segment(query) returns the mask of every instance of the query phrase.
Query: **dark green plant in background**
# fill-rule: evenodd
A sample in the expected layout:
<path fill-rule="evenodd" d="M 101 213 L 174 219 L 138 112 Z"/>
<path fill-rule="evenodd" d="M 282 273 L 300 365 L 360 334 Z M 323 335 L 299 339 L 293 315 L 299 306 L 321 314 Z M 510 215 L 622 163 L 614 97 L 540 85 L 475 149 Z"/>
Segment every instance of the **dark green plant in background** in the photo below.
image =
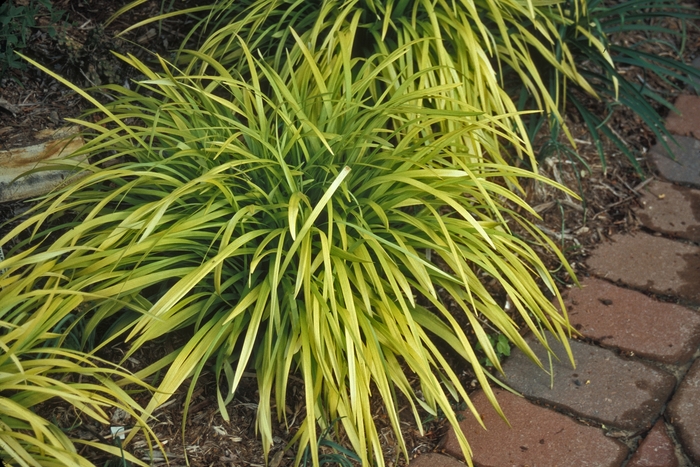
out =
<path fill-rule="evenodd" d="M 14 51 L 21 51 L 27 47 L 29 39 L 33 31 L 38 25 L 36 19 L 40 13 L 48 16 L 49 26 L 46 26 L 46 30 L 51 37 L 56 37 L 57 31 L 54 25 L 60 21 L 64 13 L 62 10 L 54 8 L 51 0 L 29 0 L 19 5 L 13 0 L 8 0 L 0 5 L 0 78 L 9 69 L 26 69 L 26 62 L 16 55 Z"/>
<path fill-rule="evenodd" d="M 557 48 L 557 55 L 573 54 L 580 73 L 592 87 L 600 102 L 598 106 L 606 109 L 603 113 L 591 109 L 583 97 L 582 90 L 576 83 L 564 80 L 566 102 L 570 102 L 588 128 L 605 170 L 606 159 L 603 149 L 603 138 L 607 138 L 627 157 L 634 167 L 641 171 L 635 151 L 611 128 L 612 114 L 621 107 L 629 108 L 655 135 L 657 142 L 665 145 L 673 144 L 673 137 L 665 128 L 659 108 L 676 111 L 669 100 L 673 97 L 668 91 L 654 87 L 654 80 L 659 80 L 673 91 L 679 91 L 685 87 L 694 87 L 694 80 L 700 79 L 700 70 L 682 61 L 686 38 L 686 28 L 697 27 L 696 20 L 700 19 L 699 8 L 676 0 L 589 0 L 587 9 L 577 17 L 572 13 L 579 2 L 568 0 L 563 11 L 567 13 L 568 23 L 561 26 L 559 34 L 567 50 Z M 561 127 L 563 122 L 546 114 L 530 119 L 529 133 L 532 140 L 548 119 L 553 128 Z M 563 77 L 555 69 L 550 69 L 550 91 L 554 96 L 560 93 Z M 648 50 L 652 41 L 663 41 L 664 46 L 673 51 L 674 56 L 659 55 Z M 593 40 L 603 44 L 609 53 L 611 61 L 601 55 L 599 48 Z M 633 40 L 623 43 L 615 39 L 621 34 L 632 34 Z M 520 109 L 532 108 L 533 102 L 521 98 Z"/>
<path fill-rule="evenodd" d="M 78 42 L 65 33 L 58 35 L 58 46 L 65 55 L 65 59 L 61 65 L 61 72 L 72 79 L 81 81 L 86 80 L 86 84 L 93 87 L 110 83 L 124 83 L 127 71 L 113 54 L 123 52 L 122 40 L 111 37 L 101 25 L 97 25 L 86 33 L 84 40 Z"/>
<path fill-rule="evenodd" d="M 511 355 L 511 346 L 510 341 L 507 336 L 506 336 L 497 332 L 496 333 L 488 334 L 488 340 L 494 350 L 499 361 Z M 494 367 L 493 363 L 485 357 L 482 361 L 482 365 L 486 367 Z M 480 342 L 475 348 L 480 351 L 482 348 Z"/>
<path fill-rule="evenodd" d="M 340 445 L 332 440 L 331 433 L 340 420 L 337 419 L 332 421 L 320 435 L 317 444 L 318 448 L 323 448 L 334 451 L 330 453 L 325 453 L 318 456 L 318 465 L 324 465 L 328 464 L 343 467 L 353 467 L 362 461 L 360 457 L 354 452 Z M 309 467 L 312 463 L 312 456 L 310 451 L 310 447 L 307 446 L 299 465 L 303 467 Z"/>

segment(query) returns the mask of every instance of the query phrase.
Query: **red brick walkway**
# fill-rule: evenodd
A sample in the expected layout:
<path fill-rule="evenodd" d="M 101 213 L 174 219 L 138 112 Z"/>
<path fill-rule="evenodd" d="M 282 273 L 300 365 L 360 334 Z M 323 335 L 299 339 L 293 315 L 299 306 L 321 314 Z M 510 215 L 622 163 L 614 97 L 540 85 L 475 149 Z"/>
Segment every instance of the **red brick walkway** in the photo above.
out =
<path fill-rule="evenodd" d="M 496 414 L 480 390 L 472 398 L 488 430 L 483 430 L 470 413 L 465 413 L 461 426 L 473 450 L 473 463 L 479 467 L 565 467 L 572 466 L 621 467 L 700 467 L 700 97 L 681 96 L 675 104 L 683 115 L 669 117 L 665 126 L 678 137 L 679 147 L 674 147 L 673 162 L 659 145 L 650 151 L 663 181 L 656 179 L 644 187 L 638 217 L 646 230 L 632 235 L 617 235 L 593 251 L 586 263 L 594 276 L 582 280 L 583 288 L 568 291 L 566 301 L 572 324 L 586 340 L 570 342 L 577 366 L 572 369 L 560 344 L 551 344 L 561 361 L 553 361 L 553 380 L 517 350 L 504 364 L 505 382 L 525 397 L 497 390 L 498 399 L 512 427 L 508 427 Z M 441 453 L 426 454 L 412 460 L 410 467 L 458 467 L 463 458 L 453 431 L 447 434 Z M 547 363 L 545 350 L 530 340 L 535 352 Z M 652 299 L 645 292 L 671 299 L 663 302 Z"/>

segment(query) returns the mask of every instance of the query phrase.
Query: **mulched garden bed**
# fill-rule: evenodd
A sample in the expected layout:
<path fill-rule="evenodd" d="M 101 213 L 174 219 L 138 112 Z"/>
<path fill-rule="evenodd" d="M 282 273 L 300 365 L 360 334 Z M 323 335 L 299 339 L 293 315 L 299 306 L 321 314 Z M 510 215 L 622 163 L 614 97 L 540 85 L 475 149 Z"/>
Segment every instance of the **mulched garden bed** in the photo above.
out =
<path fill-rule="evenodd" d="M 618 108 L 612 117 L 616 131 L 639 156 L 639 162 L 647 176 L 642 176 L 616 148 L 606 142 L 606 166 L 605 171 L 585 126 L 571 111 L 566 119 L 577 145 L 579 159 L 555 152 L 541 159 L 540 172 L 564 184 L 579 194 L 579 199 L 542 184 L 526 183 L 527 200 L 543 218 L 538 223 L 562 249 L 577 274 L 582 277 L 587 274 L 585 260 L 590 251 L 615 233 L 633 231 L 640 228 L 633 209 L 639 203 L 640 187 L 647 183 L 652 170 L 643 154 L 655 143 L 653 133 L 644 127 L 636 116 Z M 33 33 L 27 53 L 51 69 L 84 87 L 110 82 L 122 83 L 130 78 L 109 50 L 132 53 L 146 60 L 151 52 L 167 53 L 182 40 L 181 31 L 187 31 L 182 18 L 165 21 L 159 31 L 154 27 L 136 31 L 118 40 L 113 35 L 137 21 L 159 13 L 165 2 L 152 0 L 104 27 L 106 20 L 126 2 L 110 0 L 57 0 L 54 6 L 67 12 L 55 38 L 41 27 Z M 183 403 L 187 387 L 156 411 L 152 426 L 165 448 L 171 466 L 185 465 L 185 455 L 192 467 L 217 466 L 265 465 L 262 447 L 256 434 L 257 386 L 253 375 L 246 375 L 233 401 L 228 407 L 230 421 L 225 421 L 217 408 L 214 375 L 204 374 L 195 390 L 183 437 Z M 54 79 L 31 66 L 24 70 L 11 70 L 0 80 L 0 149 L 32 144 L 34 132 L 62 125 L 65 118 L 76 117 L 86 108 L 86 103 Z M 290 426 L 275 426 L 275 444 L 270 453 L 271 467 L 292 465 L 295 453 L 283 450 L 303 418 L 303 385 L 292 378 L 286 411 Z M 436 450 L 447 427 L 445 420 L 424 415 L 426 433 L 421 436 L 407 409 L 403 414 L 403 431 L 410 455 Z M 378 400 L 374 412 L 378 429 L 384 441 L 384 453 L 388 465 L 405 465 L 389 423 Z M 124 363 L 129 370 L 138 370 L 178 345 L 176 336 L 170 340 L 146 345 Z M 77 415 L 66 412 L 59 403 L 47 403 L 43 408 L 47 417 L 66 427 L 74 423 Z M 0 204 L 0 224 L 25 211 L 26 202 Z M 547 263 L 564 288 L 574 282 L 553 257 L 547 255 Z M 695 58 L 692 51 L 700 50 L 700 35 L 697 28 L 690 28 L 685 61 Z M 453 358 L 455 368 L 465 368 L 458 373 L 468 389 L 477 388 L 471 372 Z M 149 456 L 146 442 L 138 439 L 127 448 L 140 456 Z M 105 436 L 105 427 L 86 426 L 81 433 L 87 437 Z M 118 362 L 125 349 L 117 345 L 102 356 Z M 534 144 L 541 149 L 550 136 L 544 131 Z M 14 224 L 0 226 L 0 235 L 4 235 Z M 657 53 L 669 53 L 659 41 Z M 557 141 L 565 147 L 569 144 L 562 136 Z"/>

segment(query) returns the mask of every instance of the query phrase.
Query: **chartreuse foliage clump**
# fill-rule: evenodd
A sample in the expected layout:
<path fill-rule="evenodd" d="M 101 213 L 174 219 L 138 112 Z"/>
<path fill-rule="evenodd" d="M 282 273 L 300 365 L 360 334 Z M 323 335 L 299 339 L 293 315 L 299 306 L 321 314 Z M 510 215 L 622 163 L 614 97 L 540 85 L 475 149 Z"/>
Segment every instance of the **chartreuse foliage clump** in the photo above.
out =
<path fill-rule="evenodd" d="M 80 435 L 81 422 L 106 426 L 110 425 L 110 416 L 117 409 L 129 416 L 132 423 L 152 435 L 142 415 L 142 408 L 132 397 L 133 388 L 147 389 L 147 385 L 112 363 L 61 345 L 62 333 L 57 331 L 81 299 L 77 296 L 61 301 L 52 301 L 52 291 L 48 285 L 42 289 L 37 282 L 30 279 L 25 284 L 37 286 L 22 293 L 9 296 L 4 294 L 0 314 L 0 457 L 1 465 L 36 466 L 65 466 L 90 467 L 95 465 L 82 454 L 86 447 L 102 451 L 101 455 L 114 456 L 128 463 L 145 467 L 147 464 L 113 444 L 97 442 Z M 62 412 L 73 421 L 62 423 L 44 418 L 37 409 L 52 399 L 59 400 Z M 5 277 L 0 278 L 0 288 L 6 284 Z M 30 295 L 34 298 L 25 303 Z"/>
<path fill-rule="evenodd" d="M 420 87 L 440 85 L 454 86 L 450 92 L 453 97 L 491 115 L 497 115 L 519 132 L 526 134 L 514 100 L 521 91 L 533 99 L 527 109 L 561 119 L 567 81 L 595 96 L 595 91 L 577 68 L 580 57 L 572 53 L 570 39 L 561 35 L 563 30 L 586 43 L 598 59 L 613 65 L 600 35 L 592 33 L 593 25 L 587 23 L 587 2 L 583 0 L 350 0 L 242 0 L 217 0 L 208 5 L 189 8 L 182 13 L 209 12 L 190 32 L 185 43 L 197 42 L 199 49 L 229 69 L 245 70 L 247 63 L 245 53 L 234 38 L 242 37 L 252 51 L 276 70 L 283 70 L 289 53 L 300 52 L 294 46 L 297 34 L 307 47 L 333 54 L 337 49 L 338 33 L 355 35 L 356 39 L 351 52 L 353 56 L 367 58 L 376 53 L 390 53 L 405 47 L 407 53 L 384 68 L 381 75 L 389 81 L 406 73 L 423 72 L 413 85 Z M 173 15 L 176 11 L 136 23 L 124 32 Z M 186 64 L 191 56 L 185 52 L 178 57 L 179 63 Z M 144 0 L 136 0 L 123 8 L 123 12 L 135 7 Z M 376 80 L 372 87 L 383 87 L 382 80 Z M 516 87 L 518 92 L 509 94 L 503 90 Z"/>
<path fill-rule="evenodd" d="M 487 322 L 534 359 L 516 324 L 484 285 L 485 280 L 498 282 L 527 326 L 543 341 L 545 328 L 563 340 L 569 324 L 541 290 L 542 284 L 558 297 L 554 283 L 534 246 L 561 254 L 526 217 L 535 214 L 520 195 L 519 177 L 542 178 L 535 173 L 506 164 L 495 141 L 504 140 L 526 152 L 527 145 L 508 123 L 508 116 L 494 116 L 453 96 L 455 84 L 424 83 L 424 77 L 436 69 L 386 73 L 412 52 L 412 45 L 364 58 L 353 57 L 354 35 L 338 32 L 333 51 L 311 49 L 300 39 L 278 71 L 249 51 L 244 41 L 237 42 L 247 64 L 240 73 L 199 52 L 192 52 L 188 74 L 163 61 L 158 73 L 131 56 L 122 59 L 144 76 L 134 91 L 120 86 L 107 87 L 114 100 L 106 105 L 96 103 L 95 116 L 77 121 L 93 134 L 79 154 L 91 154 L 99 163 L 81 163 L 84 176 L 71 185 L 46 197 L 0 245 L 26 230 L 33 233 L 7 255 L 0 278 L 0 311 L 23 321 L 46 309 L 80 315 L 85 339 L 99 332 L 102 347 L 121 339 L 131 344 L 127 357 L 148 342 L 184 328 L 192 332 L 189 342 L 135 376 L 143 378 L 164 369 L 146 413 L 151 413 L 190 378 L 190 394 L 199 374 L 211 365 L 224 384 L 217 400 L 224 415 L 245 370 L 255 369 L 260 397 L 256 423 L 266 450 L 272 444 L 272 417 L 285 422 L 284 405 L 291 373 L 304 381 L 306 416 L 295 437 L 299 453 L 310 452 L 317 466 L 319 430 L 338 418 L 351 445 L 364 464 L 383 464 L 380 439 L 372 417 L 370 398 L 379 396 L 405 455 L 407 450 L 400 434 L 398 399 L 406 400 L 420 427 L 419 407 L 434 413 L 442 411 L 451 423 L 458 424 L 452 405 L 459 398 L 474 410 L 462 385 L 441 350 L 445 344 L 470 364 L 491 402 L 498 407 L 484 372 L 461 323 L 467 323 L 496 370 L 501 366 L 481 322 Z M 461 436 L 460 442 L 468 459 L 468 442 Z"/>

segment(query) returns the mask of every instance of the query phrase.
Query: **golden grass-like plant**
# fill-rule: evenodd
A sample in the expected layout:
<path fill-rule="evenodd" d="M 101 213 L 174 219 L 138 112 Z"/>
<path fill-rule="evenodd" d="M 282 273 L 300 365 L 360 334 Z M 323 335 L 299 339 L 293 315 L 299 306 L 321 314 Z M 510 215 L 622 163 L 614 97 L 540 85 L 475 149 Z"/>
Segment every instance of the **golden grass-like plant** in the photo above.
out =
<path fill-rule="evenodd" d="M 407 73 L 423 71 L 415 86 L 457 85 L 451 93 L 461 101 L 490 115 L 507 117 L 507 124 L 526 134 L 513 101 L 523 94 L 533 99 L 530 108 L 560 120 L 567 82 L 572 82 L 579 88 L 595 96 L 596 92 L 578 69 L 576 58 L 569 47 L 571 41 L 584 41 L 597 55 L 597 60 L 614 67 L 602 39 L 594 33 L 596 25 L 586 23 L 588 9 L 586 0 L 256 0 L 217 0 L 208 5 L 186 10 L 187 14 L 209 12 L 191 31 L 188 40 L 198 37 L 203 52 L 216 59 L 225 67 L 243 70 L 247 65 L 245 54 L 235 37 L 242 37 L 250 49 L 277 70 L 282 70 L 290 52 L 299 51 L 294 46 L 297 34 L 309 48 L 326 51 L 328 55 L 336 52 L 337 31 L 353 34 L 356 38 L 351 56 L 367 58 L 378 52 L 387 53 L 406 47 L 408 52 L 400 59 L 384 68 L 384 73 L 389 80 Z M 125 32 L 177 14 L 173 12 L 147 19 L 128 28 Z M 138 0 L 124 7 L 117 15 L 137 6 L 144 0 Z M 503 89 L 517 90 L 509 96 Z M 185 54 L 179 57 L 186 62 L 190 56 Z M 381 88 L 382 84 L 377 82 L 372 85 Z"/>
<path fill-rule="evenodd" d="M 25 290 L 20 302 L 5 302 L 0 313 L 0 459 L 9 465 L 28 467 L 93 467 L 93 462 L 78 451 L 87 446 L 140 466 L 148 465 L 120 448 L 115 441 L 113 445 L 72 433 L 76 427 L 61 426 L 54 420 L 46 418 L 36 411 L 44 402 L 60 400 L 65 411 L 75 418 L 77 424 L 87 421 L 102 425 L 103 430 L 109 431 L 111 412 L 121 410 L 130 415 L 134 424 L 145 429 L 147 435 L 152 435 L 141 415 L 143 410 L 133 399 L 126 386 L 144 389 L 144 384 L 119 367 L 90 355 L 58 346 L 64 336 L 62 332 L 52 332 L 66 311 L 70 312 L 79 300 L 51 301 L 52 290 L 40 287 L 40 283 L 31 283 L 38 288 Z M 29 307 L 23 306 L 23 299 L 32 296 L 37 300 L 29 300 Z M 44 306 L 36 307 L 36 302 L 43 302 Z"/>
<path fill-rule="evenodd" d="M 338 31 L 333 52 L 309 49 L 299 37 L 279 72 L 238 41 L 247 63 L 242 74 L 227 68 L 202 52 L 191 52 L 190 69 L 198 73 L 183 73 L 166 63 L 158 74 L 133 57 L 122 58 L 145 76 L 136 90 L 110 85 L 113 102 L 96 107 L 104 119 L 75 121 L 94 133 L 80 153 L 102 158 L 102 163 L 84 166 L 87 175 L 41 202 L 24 222 L 0 241 L 0 246 L 27 228 L 34 233 L 0 262 L 0 314 L 33 314 L 45 309 L 81 314 L 87 337 L 103 322 L 112 322 L 110 334 L 101 337 L 103 344 L 125 338 L 132 351 L 175 330 L 191 329 L 191 338 L 184 346 L 135 376 L 144 378 L 158 369 L 167 369 L 146 412 L 154 411 L 191 377 L 190 395 L 199 373 L 209 365 L 228 383 L 218 402 L 224 416 L 244 372 L 254 367 L 259 387 L 257 426 L 267 451 L 272 442 L 272 416 L 286 422 L 284 408 L 290 374 L 300 375 L 305 387 L 306 414 L 295 436 L 300 454 L 308 447 L 318 465 L 317 429 L 337 419 L 364 465 L 385 463 L 370 403 L 373 397 L 381 398 L 404 455 L 408 456 L 399 425 L 398 393 L 404 395 L 420 429 L 419 407 L 435 414 L 440 409 L 455 427 L 458 421 L 451 405 L 461 399 L 474 411 L 464 388 L 438 346 L 440 340 L 471 366 L 493 405 L 499 407 L 461 322 L 467 322 L 496 370 L 501 367 L 482 324 L 486 321 L 534 359 L 516 324 L 484 285 L 484 279 L 500 284 L 528 328 L 544 342 L 543 328 L 564 340 L 569 324 L 541 290 L 542 285 L 558 297 L 556 285 L 531 245 L 541 246 L 565 259 L 524 215 L 537 215 L 517 194 L 519 177 L 544 178 L 505 163 L 494 140 L 503 139 L 527 152 L 527 145 L 510 126 L 506 115 L 497 118 L 453 96 L 457 84 L 427 83 L 424 76 L 450 69 L 396 70 L 395 65 L 411 54 L 421 41 L 364 59 L 352 56 L 355 37 L 350 31 Z M 471 460 L 467 442 L 457 429 L 467 461 Z M 37 285 L 51 293 L 31 292 Z"/>

